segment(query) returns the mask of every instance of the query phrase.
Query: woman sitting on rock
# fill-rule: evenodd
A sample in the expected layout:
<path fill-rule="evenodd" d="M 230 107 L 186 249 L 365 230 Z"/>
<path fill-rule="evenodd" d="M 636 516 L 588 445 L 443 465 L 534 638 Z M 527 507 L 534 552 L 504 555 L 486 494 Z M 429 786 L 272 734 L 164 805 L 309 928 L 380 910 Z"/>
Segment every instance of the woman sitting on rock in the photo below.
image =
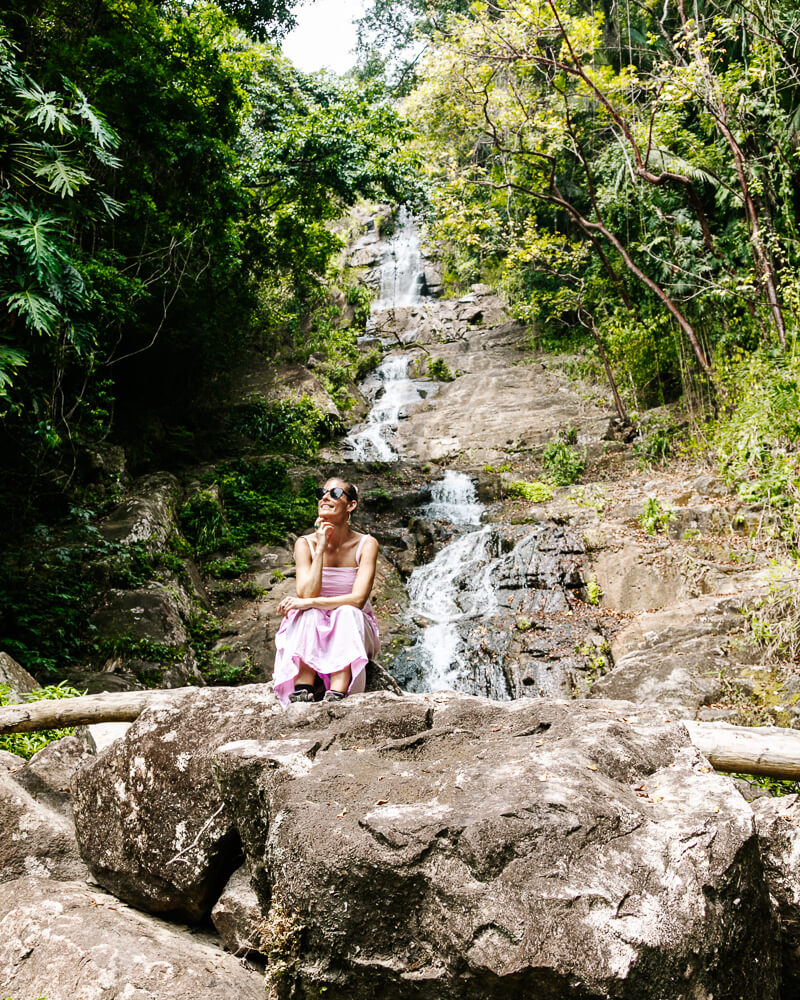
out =
<path fill-rule="evenodd" d="M 314 535 L 300 536 L 294 547 L 296 567 L 296 596 L 285 597 L 277 609 L 285 615 L 275 640 L 277 651 L 274 674 L 275 693 L 283 703 L 314 700 L 314 682 L 318 676 L 327 688 L 324 701 L 335 701 L 365 689 L 365 664 L 379 652 L 378 626 L 369 600 L 376 569 L 378 545 L 374 538 L 350 529 L 350 516 L 358 506 L 357 489 L 345 480 L 333 478 L 317 490 L 318 514 Z"/>

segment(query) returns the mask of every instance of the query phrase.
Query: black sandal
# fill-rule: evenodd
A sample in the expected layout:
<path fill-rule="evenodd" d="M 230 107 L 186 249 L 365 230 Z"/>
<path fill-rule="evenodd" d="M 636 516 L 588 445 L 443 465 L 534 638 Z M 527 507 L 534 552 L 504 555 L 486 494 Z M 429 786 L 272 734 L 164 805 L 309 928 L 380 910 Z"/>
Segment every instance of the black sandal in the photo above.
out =
<path fill-rule="evenodd" d="M 314 693 L 312 685 L 302 685 L 297 685 L 295 691 L 289 694 L 288 698 L 290 703 L 297 703 L 314 702 Z"/>
<path fill-rule="evenodd" d="M 324 694 L 323 701 L 328 702 L 338 702 L 342 700 L 346 697 L 346 692 L 342 692 L 330 689 Z"/>

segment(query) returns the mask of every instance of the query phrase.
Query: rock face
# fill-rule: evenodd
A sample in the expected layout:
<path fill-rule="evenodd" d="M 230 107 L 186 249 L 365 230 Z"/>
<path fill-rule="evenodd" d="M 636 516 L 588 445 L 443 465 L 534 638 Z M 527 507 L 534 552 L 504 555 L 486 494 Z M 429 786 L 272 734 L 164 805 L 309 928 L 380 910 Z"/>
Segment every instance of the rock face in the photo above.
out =
<path fill-rule="evenodd" d="M 264 1000 L 263 977 L 245 968 L 238 960 L 220 950 L 212 941 L 127 908 L 115 898 L 75 883 L 59 883 L 26 877 L 4 886 L 0 899 L 0 965 L 3 995 L 26 1000 L 41 996 L 51 1000 L 107 1000 L 112 997 L 143 1000 Z"/>
<path fill-rule="evenodd" d="M 238 825 L 260 900 L 271 907 L 267 929 L 294 926 L 301 944 L 295 958 L 289 954 L 273 996 L 318 995 L 347 1000 L 434 997 L 445 1000 L 668 997 L 672 1000 L 773 1000 L 777 995 L 777 951 L 774 925 L 750 809 L 729 780 L 714 774 L 690 743 L 682 726 L 666 721 L 663 711 L 643 711 L 624 703 L 562 703 L 535 699 L 500 703 L 450 694 L 395 698 L 389 695 L 360 696 L 343 705 L 303 705 L 302 720 L 283 741 L 237 741 L 218 750 L 215 766 L 224 800 Z M 405 716 L 410 735 L 390 738 Z"/>
<path fill-rule="evenodd" d="M 106 538 L 125 544 L 143 543 L 149 552 L 153 552 L 163 547 L 175 526 L 175 508 L 180 492 L 180 486 L 176 478 L 169 473 L 161 472 L 143 478 L 136 483 L 131 496 L 108 517 L 101 528 Z"/>
<path fill-rule="evenodd" d="M 797 866 L 800 855 L 800 804 L 796 794 L 779 798 L 764 797 L 755 801 L 752 805 L 770 891 L 778 913 L 781 927 L 783 971 L 781 996 L 786 1000 L 800 996 L 800 871 Z"/>
<path fill-rule="evenodd" d="M 266 685 L 250 685 L 240 688 L 205 689 L 178 695 L 171 702 L 146 710 L 125 734 L 76 775 L 72 790 L 77 835 L 82 854 L 98 883 L 128 902 L 147 911 L 196 921 L 206 917 L 232 872 L 241 865 L 239 838 L 229 812 L 223 803 L 211 773 L 211 759 L 216 749 L 225 742 L 240 739 L 277 739 L 309 724 L 297 705 L 285 711 Z M 387 732 L 405 735 L 415 712 L 402 713 L 396 725 L 387 722 Z M 428 709 L 417 707 L 417 716 Z"/>
<path fill-rule="evenodd" d="M 606 698 L 619 698 L 639 702 L 656 702 L 686 717 L 693 717 L 701 706 L 714 702 L 720 697 L 724 676 L 729 678 L 735 675 L 727 649 L 727 635 L 742 624 L 742 597 L 718 596 L 710 595 L 642 615 L 616 637 L 611 649 L 615 665 L 611 672 L 598 680 L 592 691 L 593 695 Z"/>

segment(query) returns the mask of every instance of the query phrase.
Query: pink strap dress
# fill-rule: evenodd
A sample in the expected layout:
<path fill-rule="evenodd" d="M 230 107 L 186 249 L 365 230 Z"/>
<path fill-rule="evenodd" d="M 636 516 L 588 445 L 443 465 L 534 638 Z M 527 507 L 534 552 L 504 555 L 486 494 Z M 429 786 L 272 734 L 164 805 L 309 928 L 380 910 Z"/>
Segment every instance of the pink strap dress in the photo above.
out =
<path fill-rule="evenodd" d="M 368 600 L 362 609 L 347 604 L 331 610 L 315 609 L 291 611 L 285 616 L 275 639 L 277 652 L 273 676 L 275 693 L 284 705 L 288 704 L 288 695 L 294 691 L 296 677 L 303 662 L 322 678 L 327 690 L 330 686 L 330 675 L 350 666 L 352 676 L 347 694 L 363 692 L 365 688 L 365 668 L 368 661 L 378 655 L 380 648 L 378 625 L 371 605 Z M 369 536 L 365 535 L 357 546 L 355 567 L 323 567 L 320 597 L 332 597 L 352 593 L 363 545 Z M 314 558 L 314 548 L 310 538 L 303 535 Z"/>

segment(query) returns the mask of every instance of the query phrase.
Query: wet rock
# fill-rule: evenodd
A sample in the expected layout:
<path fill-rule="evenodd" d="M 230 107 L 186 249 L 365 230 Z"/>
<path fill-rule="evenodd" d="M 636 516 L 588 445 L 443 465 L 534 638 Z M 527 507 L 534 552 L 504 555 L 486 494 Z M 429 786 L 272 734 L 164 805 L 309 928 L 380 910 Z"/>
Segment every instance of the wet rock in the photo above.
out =
<path fill-rule="evenodd" d="M 800 996 L 800 873 L 797 862 L 800 851 L 800 807 L 797 794 L 777 798 L 761 797 L 752 803 L 753 811 L 768 883 L 780 924 L 783 968 L 781 997 L 786 1000 Z"/>
<path fill-rule="evenodd" d="M 233 871 L 241 864 L 238 834 L 211 776 L 210 761 L 217 747 L 228 741 L 248 738 L 277 739 L 297 726 L 306 726 L 304 708 L 326 712 L 329 706 L 292 706 L 285 711 L 267 685 L 249 685 L 238 688 L 209 688 L 181 693 L 145 711 L 125 734 L 76 774 L 73 785 L 73 807 L 80 850 L 98 883 L 142 910 L 198 921 L 207 915 Z M 360 717 L 366 734 L 381 727 L 387 738 L 406 734 L 413 709 L 396 719 L 363 712 Z M 426 707 L 419 707 L 416 713 L 424 719 Z"/>
<path fill-rule="evenodd" d="M 81 859 L 72 824 L 69 819 L 40 802 L 16 781 L 17 770 L 0 771 L 0 882 L 6 883 L 29 875 L 58 880 L 85 879 L 89 874 Z"/>
<path fill-rule="evenodd" d="M 427 727 L 404 739 L 370 738 L 359 725 L 362 711 L 375 711 L 377 696 L 362 696 L 327 713 L 306 705 L 305 726 L 274 742 L 242 741 L 219 748 L 215 765 L 222 793 L 240 829 L 257 894 L 263 906 L 273 905 L 268 922 L 294 920 L 302 931 L 300 954 L 287 971 L 286 990 L 349 1000 L 437 997 L 453 1000 L 493 1000 L 513 996 L 693 1000 L 698 997 L 776 1000 L 778 975 L 776 936 L 750 809 L 729 781 L 709 770 L 680 725 L 668 723 L 663 711 L 641 711 L 629 704 L 557 703 L 538 699 L 499 703 L 442 693 L 393 701 L 394 719 L 423 703 L 431 710 Z M 333 740 L 329 728 L 335 718 L 339 728 Z"/>
<path fill-rule="evenodd" d="M 10 689 L 10 700 L 17 702 L 22 700 L 21 696 L 37 690 L 40 686 L 33 676 L 29 673 L 7 653 L 0 651 L 0 684 L 7 685 Z"/>
<path fill-rule="evenodd" d="M 151 553 L 162 549 L 175 528 L 175 511 L 180 492 L 180 487 L 176 478 L 169 473 L 160 472 L 143 478 L 135 482 L 131 495 L 101 524 L 101 531 L 107 539 L 128 545 L 141 543 Z"/>
<path fill-rule="evenodd" d="M 264 1000 L 263 977 L 220 949 L 209 935 L 199 935 L 130 909 L 114 897 L 75 883 L 59 883 L 26 877 L 4 886 L 0 899 L 0 967 L 3 971 L 3 993 L 20 1000 L 42 996 L 50 1000 L 106 1000 L 113 997 L 135 1000 Z"/>
<path fill-rule="evenodd" d="M 251 885 L 249 873 L 246 866 L 242 866 L 231 877 L 217 902 L 211 912 L 211 919 L 227 950 L 239 956 L 260 953 L 263 947 L 264 927 L 265 918 L 256 894 Z"/>

